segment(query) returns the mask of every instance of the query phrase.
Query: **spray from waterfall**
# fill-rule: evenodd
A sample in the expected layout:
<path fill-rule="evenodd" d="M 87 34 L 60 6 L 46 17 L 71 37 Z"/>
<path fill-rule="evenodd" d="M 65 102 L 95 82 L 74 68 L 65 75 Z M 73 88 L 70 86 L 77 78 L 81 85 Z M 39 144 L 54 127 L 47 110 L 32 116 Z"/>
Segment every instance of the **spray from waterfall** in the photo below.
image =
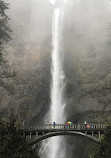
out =
<path fill-rule="evenodd" d="M 61 22 L 63 10 L 64 1 L 56 0 L 50 0 L 52 5 L 53 5 L 54 10 L 53 8 L 52 26 L 52 47 L 53 45 L 52 54 L 52 58 L 51 73 L 52 77 L 51 86 L 51 100 L 50 111 L 48 115 L 51 125 L 54 122 L 56 122 L 56 124 L 60 124 L 65 123 L 66 119 L 64 111 L 65 110 L 64 91 L 65 86 L 64 79 L 65 78 L 63 70 L 63 61 L 61 45 L 61 26 L 62 26 Z M 64 137 L 56 137 L 50 138 L 48 140 L 44 141 L 43 145 L 42 145 L 40 153 L 42 158 L 65 158 L 65 148 Z"/>

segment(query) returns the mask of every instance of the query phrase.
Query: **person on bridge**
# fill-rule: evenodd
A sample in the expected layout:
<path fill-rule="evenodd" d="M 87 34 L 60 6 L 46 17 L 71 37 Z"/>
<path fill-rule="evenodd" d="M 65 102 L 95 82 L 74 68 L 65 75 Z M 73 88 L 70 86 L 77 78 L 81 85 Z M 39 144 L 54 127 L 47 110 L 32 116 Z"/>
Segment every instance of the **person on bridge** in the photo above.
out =
<path fill-rule="evenodd" d="M 54 121 L 53 123 L 53 127 L 55 127 L 56 123 Z"/>
<path fill-rule="evenodd" d="M 90 127 L 88 122 L 86 126 L 89 130 Z"/>
<path fill-rule="evenodd" d="M 84 125 L 86 129 L 87 122 L 85 120 Z"/>

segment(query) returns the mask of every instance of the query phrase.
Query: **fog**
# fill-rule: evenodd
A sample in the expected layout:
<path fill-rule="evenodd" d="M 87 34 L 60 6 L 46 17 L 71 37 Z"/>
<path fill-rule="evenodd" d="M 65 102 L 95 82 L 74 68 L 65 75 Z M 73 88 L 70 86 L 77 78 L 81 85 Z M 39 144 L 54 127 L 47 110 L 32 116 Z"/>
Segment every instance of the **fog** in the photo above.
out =
<path fill-rule="evenodd" d="M 98 47 L 105 46 L 107 42 L 106 32 L 105 28 L 106 29 L 110 23 L 111 11 L 111 2 L 107 0 L 74 0 L 67 0 L 65 5 L 64 20 L 64 24 L 63 26 L 64 30 L 63 34 L 64 40 L 64 46 L 67 50 L 68 52 L 69 47 L 74 47 L 78 50 L 82 49 L 83 50 L 90 46 L 92 46 L 92 47 L 96 45 Z M 10 24 L 11 22 L 11 27 L 13 31 L 13 36 L 14 42 L 17 41 L 24 43 L 24 44 L 29 46 L 33 45 L 37 47 L 41 46 L 45 47 L 47 44 L 49 48 L 50 47 L 51 37 L 51 31 L 52 11 L 53 7 L 48 0 L 4 0 L 9 3 L 10 3 L 10 9 L 8 14 L 11 19 Z"/>
<path fill-rule="evenodd" d="M 64 30 L 63 34 L 64 40 L 64 45 L 65 49 L 69 49 L 69 47 L 75 47 L 78 49 L 83 49 L 83 50 L 90 46 L 94 46 L 96 45 L 98 47 L 105 46 L 107 42 L 106 32 L 105 28 L 106 29 L 110 23 L 111 11 L 111 2 L 107 0 L 77 0 L 71 1 L 73 0 L 67 0 L 65 7 L 64 18 L 64 24 L 63 26 Z M 13 37 L 14 41 L 18 40 L 18 41 L 23 43 L 26 45 L 43 46 L 43 47 L 47 45 L 50 46 L 51 38 L 51 31 L 52 11 L 53 7 L 48 0 L 6 0 L 10 5 L 9 16 L 11 19 L 10 24 L 11 22 L 11 27 L 13 31 Z"/>
<path fill-rule="evenodd" d="M 99 65 L 99 70 L 101 74 L 105 72 L 103 63 L 105 59 L 110 57 L 110 47 L 109 43 L 110 39 L 111 7 L 111 1 L 105 0 L 66 0 L 64 10 L 64 18 L 62 26 L 63 26 L 62 36 L 63 40 L 63 47 L 65 60 L 64 65 L 66 65 L 65 70 L 66 72 L 69 66 L 69 73 L 71 69 L 70 67 L 71 63 L 76 69 L 75 64 L 77 61 L 86 69 L 92 66 L 88 58 L 90 54 L 90 56 L 94 56 L 94 60 L 93 65 Z M 35 69 L 39 65 L 46 67 L 46 64 L 50 66 L 51 50 L 52 26 L 52 19 L 53 5 L 50 4 L 49 0 L 4 0 L 10 4 L 10 9 L 6 12 L 10 18 L 10 26 L 12 30 L 11 37 L 12 35 L 12 40 L 10 43 L 10 53 L 8 53 L 8 57 L 10 62 L 20 69 Z M 92 98 L 81 102 L 88 105 L 83 109 L 96 109 L 96 105 L 94 108 L 93 104 L 98 105 L 97 100 L 92 100 Z M 94 72 L 92 76 L 91 75 L 92 80 L 98 77 L 98 72 Z M 79 104 L 78 108 L 81 110 L 81 106 Z M 84 60 L 86 63 L 82 63 Z M 76 79 L 75 75 L 73 79 Z M 90 104 L 92 101 L 92 105 Z"/>
<path fill-rule="evenodd" d="M 62 26 L 63 26 L 62 30 L 63 46 L 65 60 L 64 65 L 66 65 L 65 70 L 69 69 L 69 73 L 71 69 L 70 67 L 71 63 L 76 68 L 77 64 L 74 63 L 78 62 L 86 69 L 92 66 L 89 60 L 89 55 L 94 56 L 94 60 L 93 65 L 99 65 L 99 70 L 101 74 L 105 72 L 103 63 L 105 59 L 110 57 L 110 47 L 109 43 L 110 39 L 111 7 L 111 1 L 105 0 L 66 0 L 65 2 L 63 23 Z M 52 28 L 52 19 L 53 5 L 47 0 L 4 0 L 9 3 L 10 9 L 6 12 L 10 18 L 10 26 L 12 30 L 11 37 L 12 35 L 12 40 L 10 43 L 10 53 L 8 53 L 9 62 L 14 63 L 18 69 L 34 69 L 39 66 L 44 67 L 48 64 L 50 68 L 51 48 Z M 98 108 L 95 106 L 94 108 L 93 104 L 98 105 L 97 100 L 93 100 L 88 98 L 88 100 L 82 101 L 82 105 L 87 104 L 84 109 L 94 109 Z M 91 75 L 92 80 L 98 77 L 98 72 L 94 71 L 92 77 Z M 81 110 L 81 106 L 79 104 L 78 108 Z M 84 60 L 86 63 L 82 63 Z M 73 79 L 76 79 L 75 75 Z M 75 86 L 77 86 L 76 83 L 75 81 Z M 92 101 L 92 105 L 90 104 Z"/>
<path fill-rule="evenodd" d="M 64 38 L 65 42 L 65 46 L 69 46 L 68 47 L 72 46 L 77 48 L 78 49 L 86 49 L 91 46 L 99 47 L 100 50 L 101 46 L 105 46 L 107 42 L 106 31 L 106 27 L 107 29 L 109 22 L 110 24 L 111 8 L 111 3 L 107 1 L 103 0 L 104 1 L 97 0 L 99 1 L 91 0 L 90 1 L 86 0 L 84 1 L 80 0 L 78 1 L 68 1 L 67 4 L 65 14 L 65 20 L 64 29 L 65 27 L 64 34 L 66 34 L 66 36 Z"/>
<path fill-rule="evenodd" d="M 73 118 L 76 114 L 88 111 L 105 111 L 111 110 L 111 95 L 110 90 L 106 92 L 104 89 L 111 88 L 111 71 L 110 67 L 111 55 L 111 9 L 111 0 L 65 0 L 64 13 L 62 28 L 62 41 L 61 46 L 63 51 L 64 57 L 64 61 L 63 66 L 65 74 L 66 89 L 65 93 L 67 104 L 66 103 L 67 119 Z M 19 77 L 24 77 L 18 79 L 20 84 L 16 85 L 18 89 L 17 94 L 15 94 L 17 104 L 19 111 L 23 111 L 23 116 L 28 110 L 27 119 L 29 124 L 31 119 L 31 123 L 35 123 L 41 121 L 44 117 L 49 108 L 50 102 L 50 82 L 51 78 L 50 69 L 51 56 L 52 44 L 52 21 L 53 5 L 51 5 L 50 0 L 5 0 L 5 2 L 10 3 L 7 13 L 11 20 L 10 20 L 9 24 L 12 31 L 11 34 L 12 39 L 9 44 L 7 48 L 8 56 L 9 63 L 17 70 L 25 72 Z M 72 154 L 72 150 L 76 148 L 73 144 L 69 147 L 71 148 L 70 158 L 72 155 L 78 158 L 79 156 Z M 40 70 L 40 74 L 36 76 L 36 71 L 31 71 L 38 69 L 38 66 Z M 69 155 L 69 149 L 66 154 Z M 80 118 L 81 120 L 84 121 L 84 118 Z M 27 83 L 27 80 L 32 81 Z M 81 156 L 80 158 L 85 158 Z M 25 73 L 30 72 L 29 74 Z"/>

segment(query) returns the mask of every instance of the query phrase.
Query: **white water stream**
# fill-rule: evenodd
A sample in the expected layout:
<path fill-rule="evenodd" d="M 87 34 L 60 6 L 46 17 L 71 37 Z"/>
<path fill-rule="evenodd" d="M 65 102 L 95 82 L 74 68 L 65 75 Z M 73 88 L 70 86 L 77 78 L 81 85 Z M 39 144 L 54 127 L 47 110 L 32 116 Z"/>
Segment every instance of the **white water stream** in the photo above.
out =
<path fill-rule="evenodd" d="M 50 119 L 49 123 L 57 122 L 56 123 L 56 124 L 60 124 L 65 123 L 66 119 L 64 112 L 65 105 L 64 98 L 64 86 L 65 88 L 64 78 L 65 78 L 62 66 L 63 59 L 62 55 L 61 42 L 61 26 L 62 26 L 61 22 L 63 10 L 64 1 L 56 0 L 50 0 L 53 7 L 52 26 L 52 47 L 53 45 L 52 54 L 52 60 L 51 73 L 52 77 L 51 86 L 51 102 L 50 111 L 48 115 L 49 119 Z M 65 148 L 64 137 L 59 136 L 61 137 L 55 136 L 57 137 L 49 138 L 49 139 L 44 141 L 43 145 L 40 152 L 41 154 L 41 158 L 65 158 Z"/>
<path fill-rule="evenodd" d="M 56 121 L 54 122 L 61 124 L 59 123 L 64 123 L 65 119 L 64 112 L 64 105 L 65 107 L 63 95 L 64 95 L 64 74 L 62 68 L 62 63 L 61 40 L 61 15 L 62 11 L 60 6 L 57 5 L 57 7 L 55 7 L 53 13 L 52 30 L 52 43 L 53 47 L 52 54 L 52 68 L 51 72 L 52 76 L 51 95 L 51 122 Z"/>

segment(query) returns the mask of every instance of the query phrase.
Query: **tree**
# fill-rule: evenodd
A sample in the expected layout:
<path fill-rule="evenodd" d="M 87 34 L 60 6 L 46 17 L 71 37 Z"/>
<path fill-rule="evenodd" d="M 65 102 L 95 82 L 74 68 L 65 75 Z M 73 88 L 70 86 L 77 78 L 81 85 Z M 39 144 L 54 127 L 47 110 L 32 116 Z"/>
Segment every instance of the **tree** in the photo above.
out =
<path fill-rule="evenodd" d="M 4 49 L 7 43 L 7 41 L 8 43 L 10 39 L 11 40 L 10 34 L 11 30 L 8 25 L 8 21 L 11 19 L 5 14 L 5 11 L 9 8 L 9 4 L 6 3 L 2 0 L 0 0 L 0 87 L 4 88 L 5 89 L 11 93 L 12 93 L 12 89 L 11 91 L 12 88 L 10 88 L 10 83 L 9 85 L 6 81 L 7 78 L 9 80 L 10 78 L 15 77 L 16 73 L 14 72 L 16 71 L 10 70 L 9 64 L 8 66 L 8 62 L 5 58 L 5 54 L 4 51 L 5 53 Z"/>
<path fill-rule="evenodd" d="M 8 26 L 9 17 L 5 14 L 5 10 L 8 9 L 8 4 L 6 3 L 3 2 L 5 1 L 0 0 L 0 62 L 4 61 L 3 60 L 3 57 L 2 52 L 4 47 L 4 43 L 5 45 L 11 38 L 9 34 L 11 31 L 9 27 Z"/>
<path fill-rule="evenodd" d="M 31 148 L 31 146 L 29 146 L 25 139 L 21 134 L 21 125 L 19 121 L 12 111 L 10 116 L 9 121 L 1 119 L 0 122 L 0 158 L 32 158 L 30 157 L 34 158 L 38 158 L 38 157 L 34 149 Z"/>

